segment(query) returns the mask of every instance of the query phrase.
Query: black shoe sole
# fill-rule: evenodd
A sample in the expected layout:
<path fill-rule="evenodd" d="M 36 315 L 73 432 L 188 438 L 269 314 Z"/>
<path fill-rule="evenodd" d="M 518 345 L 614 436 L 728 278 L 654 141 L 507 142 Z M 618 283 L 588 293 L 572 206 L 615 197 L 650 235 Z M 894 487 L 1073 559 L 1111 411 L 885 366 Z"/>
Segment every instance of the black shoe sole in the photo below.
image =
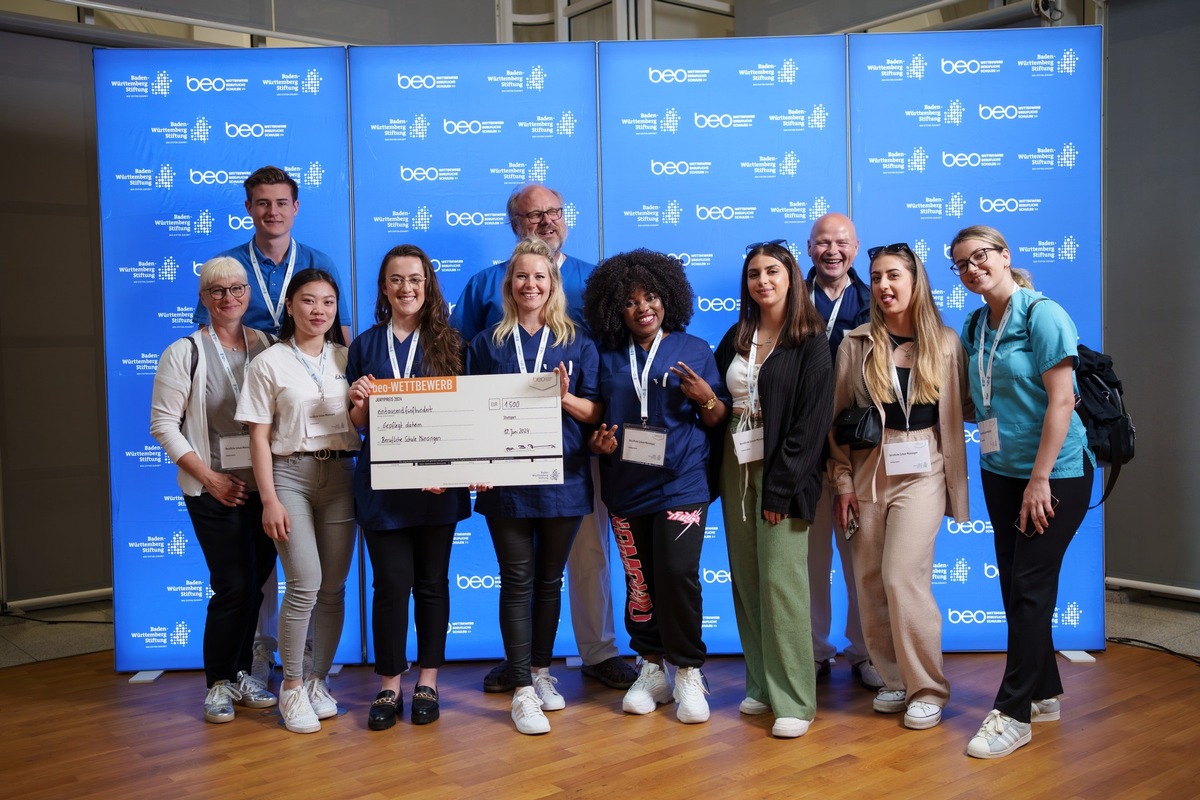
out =
<path fill-rule="evenodd" d="M 581 667 L 581 674 L 586 677 L 599 681 L 609 688 L 621 690 L 628 690 L 636 680 L 636 673 L 632 680 L 626 681 L 614 681 L 608 678 L 593 666 L 585 665 Z"/>
<path fill-rule="evenodd" d="M 439 708 L 435 706 L 428 711 L 419 712 L 414 709 L 411 715 L 411 722 L 415 725 L 422 725 L 429 724 L 436 721 L 440 718 L 440 713 Z"/>
<path fill-rule="evenodd" d="M 393 715 L 387 718 L 381 718 L 369 717 L 368 722 L 368 729 L 374 731 L 381 731 L 389 729 L 396 724 L 396 717 Z"/>

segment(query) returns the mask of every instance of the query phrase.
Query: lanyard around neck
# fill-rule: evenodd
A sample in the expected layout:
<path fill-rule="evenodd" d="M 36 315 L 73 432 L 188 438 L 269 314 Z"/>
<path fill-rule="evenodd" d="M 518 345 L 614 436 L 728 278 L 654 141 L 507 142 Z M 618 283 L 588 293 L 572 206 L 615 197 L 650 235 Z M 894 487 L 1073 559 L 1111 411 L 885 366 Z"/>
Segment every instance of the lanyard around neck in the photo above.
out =
<path fill-rule="evenodd" d="M 293 272 L 299 244 L 292 238 L 290 245 L 290 252 L 279 298 L 273 305 L 268 286 L 260 267 L 255 251 L 255 245 L 252 237 L 248 245 L 249 259 L 266 307 L 272 318 L 276 333 L 280 329 L 287 287 L 290 282 Z"/>
<path fill-rule="evenodd" d="M 240 386 L 245 384 L 250 359 L 249 348 L 249 341 L 245 327 L 241 328 L 245 351 L 245 357 L 242 367 L 242 383 L 240 384 L 234 376 L 232 369 L 224 352 L 224 348 L 211 324 L 208 327 L 209 335 L 214 345 L 220 361 L 233 389 L 235 398 L 240 397 Z"/>
<path fill-rule="evenodd" d="M 652 364 L 663 337 L 661 326 L 656 334 L 648 354 L 645 365 L 639 377 L 636 365 L 636 346 L 631 335 L 628 351 L 632 381 L 640 402 L 640 413 L 643 426 L 649 419 L 648 406 L 648 396 L 649 376 Z"/>
<path fill-rule="evenodd" d="M 540 342 L 534 363 L 534 374 L 542 372 L 543 361 L 548 341 L 549 328 L 548 325 L 543 325 Z M 524 356 L 520 341 L 520 326 L 518 323 L 513 330 L 513 340 L 520 372 L 524 374 L 528 372 L 524 360 Z"/>
<path fill-rule="evenodd" d="M 403 374 L 400 373 L 395 347 L 395 334 L 389 321 L 387 336 L 387 345 L 393 378 L 410 378 L 419 340 L 419 328 L 412 330 L 410 345 Z"/>
<path fill-rule="evenodd" d="M 846 293 L 850 288 L 850 281 L 847 275 L 847 281 L 845 286 L 835 302 L 826 325 L 826 338 L 830 339 L 836 322 L 839 310 Z M 810 298 L 815 306 L 815 297 L 816 291 L 819 285 L 814 278 L 814 287 L 810 294 Z"/>
<path fill-rule="evenodd" d="M 304 367 L 306 371 L 314 382 L 320 392 L 321 398 L 324 399 L 324 380 L 326 369 L 328 349 L 328 342 L 323 342 L 320 360 L 320 368 L 319 375 L 313 370 L 311 365 L 299 349 L 294 337 L 289 341 L 296 358 Z"/>
<path fill-rule="evenodd" d="M 989 413 L 992 395 L 992 382 L 993 366 L 996 350 L 1012 314 L 1013 302 L 1011 296 L 995 332 L 985 369 L 983 352 L 987 325 L 988 311 L 980 315 L 980 327 L 978 339 L 980 346 L 977 354 L 981 388 L 981 394 L 985 413 Z"/>

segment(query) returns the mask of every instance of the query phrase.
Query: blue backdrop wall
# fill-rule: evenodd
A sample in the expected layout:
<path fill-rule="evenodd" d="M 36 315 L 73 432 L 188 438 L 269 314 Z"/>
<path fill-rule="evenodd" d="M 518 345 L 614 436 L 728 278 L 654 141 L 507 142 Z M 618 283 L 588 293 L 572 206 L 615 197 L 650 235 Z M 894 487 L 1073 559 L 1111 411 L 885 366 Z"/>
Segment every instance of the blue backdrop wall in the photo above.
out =
<path fill-rule="evenodd" d="M 803 265 L 811 222 L 827 211 L 851 211 L 865 248 L 905 240 L 925 259 L 945 321 L 956 329 L 977 303 L 949 272 L 946 245 L 960 226 L 986 222 L 1008 235 L 1016 264 L 1032 270 L 1037 287 L 1066 305 L 1087 344 L 1100 345 L 1100 30 L 1093 27 L 1019 31 L 571 44 L 228 51 L 97 51 L 95 62 L 100 161 L 118 670 L 198 667 L 208 581 L 170 463 L 148 433 L 149 393 L 159 352 L 192 327 L 199 265 L 214 253 L 250 239 L 241 180 L 267 162 L 284 167 L 302 184 L 295 238 L 335 256 L 355 298 L 356 332 L 372 324 L 376 274 L 383 252 L 401 242 L 417 243 L 429 252 L 451 303 L 473 271 L 505 259 L 514 241 L 503 210 L 509 191 L 527 181 L 545 182 L 563 192 L 570 233 L 566 250 L 589 261 L 640 245 L 672 253 L 684 261 L 698 298 L 691 330 L 714 343 L 736 318 L 739 270 L 746 243 L 785 237 Z M 973 472 L 972 521 L 946 524 L 939 535 L 934 576 L 947 650 L 1002 649 L 1006 635 L 986 514 Z M 451 565 L 452 609 L 450 657 L 490 657 L 502 652 L 496 620 L 498 570 L 482 518 L 460 524 Z M 1103 648 L 1102 516 L 1092 512 L 1067 556 L 1055 632 L 1059 648 Z M 713 508 L 702 561 L 706 642 L 713 653 L 738 651 L 723 531 Z M 339 662 L 370 658 L 362 611 L 370 606 L 370 565 L 352 570 Z M 834 555 L 834 620 L 846 607 Z M 558 652 L 575 652 L 569 623 L 560 628 Z M 978 455 L 975 429 L 968 425 L 969 459 Z M 624 594 L 614 552 L 614 597 Z"/>

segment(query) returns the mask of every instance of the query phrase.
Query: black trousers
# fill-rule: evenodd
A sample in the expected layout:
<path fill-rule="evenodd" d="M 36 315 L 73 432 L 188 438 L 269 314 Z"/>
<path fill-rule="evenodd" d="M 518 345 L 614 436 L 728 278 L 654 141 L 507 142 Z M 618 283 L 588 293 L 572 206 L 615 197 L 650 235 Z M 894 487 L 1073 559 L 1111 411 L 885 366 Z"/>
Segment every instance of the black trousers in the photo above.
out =
<path fill-rule="evenodd" d="M 262 586 L 275 567 L 276 546 L 261 528 L 263 511 L 259 494 L 251 491 L 244 505 L 228 508 L 206 492 L 196 496 L 184 496 L 185 504 L 210 574 L 210 584 L 213 594 L 208 603 L 203 643 L 203 657 L 206 680 L 209 689 L 218 680 L 234 681 L 238 672 L 251 670 L 252 648 L 259 610 L 263 599 Z"/>
<path fill-rule="evenodd" d="M 999 583 L 1008 624 L 1007 657 L 1004 676 L 993 707 L 1020 722 L 1030 722 L 1032 702 L 1057 696 L 1064 691 L 1056 662 L 1052 631 L 1052 622 L 1057 600 L 1061 566 L 1068 547 L 1086 514 L 1093 484 L 1093 469 L 1085 458 L 1084 475 L 1076 478 L 1050 479 L 1051 494 L 1060 501 L 1043 534 L 1025 535 L 1015 527 L 1028 479 L 1007 477 L 981 470 L 982 486 L 994 532 Z"/>
<path fill-rule="evenodd" d="M 487 516 L 487 522 L 497 556 L 501 580 L 499 604 L 499 618 L 510 678 L 517 687 L 532 685 L 531 669 L 549 666 L 559 622 L 564 569 L 582 517 L 532 518 L 512 518 Z"/>
<path fill-rule="evenodd" d="M 440 667 L 444 662 L 450 611 L 448 568 L 456 523 L 442 526 L 417 526 L 395 530 L 377 531 L 363 529 L 373 572 L 372 630 L 375 655 L 375 673 L 389 678 L 407 671 L 407 638 L 409 623 L 409 596 L 413 597 L 414 621 L 417 638 L 417 663 L 421 668 L 432 669 Z"/>
<path fill-rule="evenodd" d="M 699 569 L 708 505 L 702 504 L 664 510 L 636 517 L 610 515 L 614 534 L 626 573 L 625 625 L 634 650 L 641 656 L 661 656 L 678 667 L 700 667 L 705 661 L 706 649 L 702 639 L 702 598 Z"/>

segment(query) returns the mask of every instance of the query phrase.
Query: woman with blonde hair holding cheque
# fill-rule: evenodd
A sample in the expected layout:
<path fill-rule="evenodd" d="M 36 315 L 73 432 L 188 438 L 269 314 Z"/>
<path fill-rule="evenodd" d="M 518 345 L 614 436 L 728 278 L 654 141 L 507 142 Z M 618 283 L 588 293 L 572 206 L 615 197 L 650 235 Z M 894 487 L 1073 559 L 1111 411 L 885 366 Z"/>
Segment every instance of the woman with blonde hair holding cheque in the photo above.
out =
<path fill-rule="evenodd" d="M 440 718 L 437 674 L 444 660 L 450 609 L 448 570 L 456 524 L 470 515 L 470 502 L 467 488 L 373 490 L 371 484 L 370 435 L 365 436 L 355 476 L 356 517 L 362 529 L 373 568 L 372 630 L 376 673 L 381 676 L 381 687 L 368 713 L 369 730 L 391 729 L 403 707 L 400 675 L 408 669 L 407 644 L 409 598 L 413 601 L 419 671 L 412 697 L 411 723 L 428 724 Z M 363 332 L 350 346 L 345 380 L 350 384 L 351 420 L 360 430 L 368 427 L 371 385 L 375 379 L 460 375 L 464 368 L 464 349 L 460 335 L 449 325 L 447 308 L 429 257 L 417 245 L 403 244 L 390 249 L 381 262 L 377 284 L 376 325 Z"/>
<path fill-rule="evenodd" d="M 726 333 L 714 355 L 734 405 L 721 466 L 721 492 L 737 622 L 746 664 L 746 696 L 738 708 L 745 715 L 774 712 L 773 736 L 794 739 L 807 732 L 816 710 L 816 679 L 810 623 L 807 560 L 809 526 L 821 493 L 821 456 L 832 413 L 832 364 L 823 321 L 812 303 L 794 257 L 782 241 L 749 245 L 742 272 L 740 320 Z"/>
<path fill-rule="evenodd" d="M 520 240 L 512 253 L 503 281 L 503 320 L 475 336 L 468 349 L 467 366 L 470 375 L 554 372 L 559 376 L 562 414 L 563 477 L 561 486 L 499 486 L 477 495 L 475 511 L 485 516 L 497 555 L 501 579 L 500 626 L 514 691 L 511 714 L 518 732 L 531 735 L 548 733 L 551 729 L 543 710 L 560 710 L 566 705 L 549 671 L 560 614 L 563 574 L 570 549 L 583 517 L 592 511 L 593 489 L 587 440 L 583 425 L 599 423 L 602 407 L 595 402 L 599 367 L 597 349 L 590 339 L 577 331 L 568 314 L 562 279 L 553 251 L 538 238 Z"/>
<path fill-rule="evenodd" d="M 885 683 L 872 704 L 881 713 L 904 713 L 904 725 L 915 730 L 936 727 L 949 696 L 941 649 L 941 615 L 930 588 L 935 542 L 945 514 L 961 522 L 969 519 L 963 419 L 974 414 L 964 395 L 965 367 L 958 337 L 942 323 L 922 264 L 906 243 L 870 248 L 871 321 L 848 333 L 838 351 L 834 404 L 839 413 L 851 407 L 873 408 L 883 421 L 882 440 L 869 447 L 839 443 L 836 429 L 831 433 L 829 471 L 837 489 L 836 522 L 849 537 L 865 638 L 872 660 Z"/>
<path fill-rule="evenodd" d="M 275 543 L 287 580 L 280 612 L 279 643 L 284 674 L 279 699 L 280 712 L 288 731 L 313 734 L 322 728 L 319 720 L 336 716 L 339 709 L 325 682 L 341 636 L 344 619 L 345 587 L 356 539 L 352 485 L 354 456 L 361 444 L 347 413 L 348 386 L 344 376 L 347 358 L 338 311 L 338 289 L 334 277 L 323 269 L 309 268 L 297 272 L 286 289 L 286 316 L 280 330 L 280 340 L 254 360 L 237 408 L 236 419 L 249 425 L 252 466 L 263 501 L 263 529 Z M 310 674 L 304 672 L 303 653 L 310 616 L 314 621 L 314 657 Z"/>

